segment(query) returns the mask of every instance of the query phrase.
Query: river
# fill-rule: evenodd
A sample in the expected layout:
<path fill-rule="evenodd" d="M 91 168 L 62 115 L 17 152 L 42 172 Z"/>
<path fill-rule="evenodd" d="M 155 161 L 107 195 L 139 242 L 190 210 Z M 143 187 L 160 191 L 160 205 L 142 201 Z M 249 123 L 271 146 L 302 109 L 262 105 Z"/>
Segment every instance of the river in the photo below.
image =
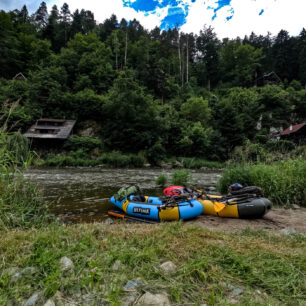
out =
<path fill-rule="evenodd" d="M 158 168 L 154 169 L 117 169 L 95 168 L 61 168 L 63 169 L 51 168 L 43 169 L 31 169 L 25 173 L 25 179 L 36 182 L 41 190 L 43 196 L 46 201 L 51 202 L 51 211 L 56 215 L 64 219 L 67 223 L 100 221 L 107 218 L 107 210 L 116 208 L 108 200 L 120 187 L 135 184 L 139 186 L 145 194 L 158 196 L 162 194 L 162 189 L 155 185 L 155 181 L 160 174 L 165 173 L 170 180 L 173 170 L 167 170 Z M 211 187 L 215 187 L 217 182 L 221 175 L 221 171 L 199 170 L 190 170 L 191 174 L 191 181 L 194 185 L 207 188 Z"/>

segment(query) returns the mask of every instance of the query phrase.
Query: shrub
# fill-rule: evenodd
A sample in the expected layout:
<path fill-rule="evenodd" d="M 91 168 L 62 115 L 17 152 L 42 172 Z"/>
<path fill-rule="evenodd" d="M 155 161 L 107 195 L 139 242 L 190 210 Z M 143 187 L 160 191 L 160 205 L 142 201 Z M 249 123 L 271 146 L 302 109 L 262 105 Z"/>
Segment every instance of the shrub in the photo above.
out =
<path fill-rule="evenodd" d="M 167 183 L 168 179 L 166 174 L 161 174 L 156 180 L 156 182 L 155 180 L 156 185 L 161 186 L 165 186 Z"/>
<path fill-rule="evenodd" d="M 222 177 L 218 183 L 218 190 L 222 193 L 226 193 L 228 186 L 236 182 L 240 183 L 245 186 L 255 185 L 262 188 L 264 196 L 272 200 L 274 204 L 282 205 L 299 204 L 303 206 L 306 206 L 305 198 L 306 200 L 306 161 L 302 159 L 297 159 L 295 160 L 291 160 L 279 162 L 272 165 L 259 164 L 257 165 L 238 165 L 228 169 L 224 172 Z"/>
<path fill-rule="evenodd" d="M 142 167 L 146 161 L 144 157 L 140 155 L 130 154 L 123 154 L 117 151 L 112 151 L 114 152 L 106 153 L 102 154 L 101 158 L 99 159 L 101 163 L 114 167 L 126 167 L 131 166 L 138 167 Z"/>
<path fill-rule="evenodd" d="M 96 148 L 101 148 L 102 146 L 101 140 L 96 138 L 86 137 L 74 135 L 75 136 L 70 137 L 65 143 L 63 147 L 68 150 L 74 151 L 79 149 L 83 149 L 86 152 L 88 152 Z"/>
<path fill-rule="evenodd" d="M 265 145 L 266 149 L 272 152 L 276 152 L 275 151 L 282 153 L 286 153 L 295 149 L 295 145 L 292 141 L 284 140 L 280 140 L 278 141 L 268 141 Z"/>
<path fill-rule="evenodd" d="M 13 173 L 7 169 L 5 172 L 2 167 L 0 183 L 0 191 L 1 195 L 0 200 L 0 230 L 16 228 L 26 229 L 33 227 L 40 227 L 47 223 L 49 211 L 47 204 L 44 203 L 38 191 L 38 187 L 28 182 L 25 182 L 22 173 L 17 172 Z"/>
<path fill-rule="evenodd" d="M 183 164 L 184 168 L 195 169 L 199 169 L 203 167 L 212 168 L 221 168 L 224 166 L 223 163 L 218 162 L 214 161 L 208 161 L 203 159 L 197 158 L 182 157 L 178 159 L 182 164 Z"/>
<path fill-rule="evenodd" d="M 177 170 L 173 172 L 172 179 L 172 184 L 175 185 L 181 185 L 186 186 L 188 184 L 190 177 L 190 172 L 187 170 Z"/>

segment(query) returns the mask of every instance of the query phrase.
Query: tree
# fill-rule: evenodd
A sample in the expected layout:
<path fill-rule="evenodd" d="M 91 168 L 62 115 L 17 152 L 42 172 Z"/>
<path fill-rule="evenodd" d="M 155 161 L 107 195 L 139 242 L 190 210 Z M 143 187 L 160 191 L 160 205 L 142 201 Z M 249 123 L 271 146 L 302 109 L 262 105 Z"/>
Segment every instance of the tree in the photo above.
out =
<path fill-rule="evenodd" d="M 39 29 L 42 29 L 46 27 L 48 22 L 48 12 L 46 3 L 43 1 L 40 5 L 38 9 L 35 13 L 35 21 Z"/>
<path fill-rule="evenodd" d="M 157 119 L 156 106 L 151 95 L 147 95 L 134 79 L 132 71 L 127 70 L 121 72 L 107 95 L 105 104 L 103 106 L 103 118 L 102 127 L 104 143 L 107 147 L 130 152 L 136 152 L 150 148 L 158 140 L 159 132 L 159 128 Z"/>

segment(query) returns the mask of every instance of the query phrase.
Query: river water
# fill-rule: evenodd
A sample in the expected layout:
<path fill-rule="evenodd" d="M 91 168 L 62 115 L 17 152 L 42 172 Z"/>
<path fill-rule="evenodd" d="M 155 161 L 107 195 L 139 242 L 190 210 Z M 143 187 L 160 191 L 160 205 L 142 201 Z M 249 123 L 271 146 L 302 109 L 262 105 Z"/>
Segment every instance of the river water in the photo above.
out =
<path fill-rule="evenodd" d="M 41 190 L 43 196 L 46 201 L 51 202 L 51 211 L 56 215 L 68 222 L 89 222 L 100 221 L 107 218 L 107 211 L 111 209 L 117 209 L 109 202 L 109 198 L 121 187 L 135 184 L 139 186 L 145 194 L 157 196 L 162 194 L 162 189 L 155 185 L 155 181 L 159 175 L 163 173 L 167 175 L 170 181 L 173 170 L 157 169 L 117 169 L 95 168 L 65 168 L 61 169 L 51 168 L 46 169 L 32 169 L 25 173 L 25 179 L 36 182 Z M 221 176 L 221 171 L 199 170 L 191 170 L 191 182 L 198 187 L 215 187 L 218 180 Z"/>

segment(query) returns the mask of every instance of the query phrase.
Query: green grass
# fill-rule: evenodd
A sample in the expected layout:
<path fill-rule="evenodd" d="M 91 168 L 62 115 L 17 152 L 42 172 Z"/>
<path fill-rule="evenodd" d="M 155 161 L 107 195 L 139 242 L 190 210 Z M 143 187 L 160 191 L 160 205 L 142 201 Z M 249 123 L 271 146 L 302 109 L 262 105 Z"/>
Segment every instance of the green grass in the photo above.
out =
<path fill-rule="evenodd" d="M 188 185 L 190 178 L 190 172 L 188 170 L 184 169 L 185 170 L 175 170 L 172 175 L 172 181 L 171 181 L 173 185 L 181 185 L 185 186 Z"/>
<path fill-rule="evenodd" d="M 139 155 L 131 154 L 124 154 L 117 152 L 103 153 L 99 158 L 95 159 L 91 159 L 90 156 L 83 152 L 80 154 L 75 154 L 78 152 L 72 152 L 67 155 L 62 155 L 50 156 L 42 162 L 42 166 L 58 167 L 62 167 L 69 166 L 74 167 L 78 166 L 85 167 L 92 167 L 100 165 L 104 165 L 110 167 L 126 168 L 127 167 L 143 167 L 146 161 L 144 157 Z"/>
<path fill-rule="evenodd" d="M 167 292 L 172 303 L 183 305 L 190 303 L 197 305 L 204 303 L 211 305 L 230 305 L 231 290 L 228 284 L 245 290 L 239 298 L 239 305 L 301 305 L 304 300 L 306 263 L 305 261 L 306 239 L 298 235 L 287 237 L 273 235 L 266 232 L 254 232 L 249 230 L 239 233 L 229 233 L 215 232 L 175 222 L 170 224 L 152 225 L 115 224 L 110 226 L 99 224 L 88 224 L 69 226 L 52 226 L 47 229 L 12 232 L 7 233 L 0 241 L 0 271 L 13 267 L 23 268 L 31 266 L 36 268 L 38 272 L 31 276 L 21 278 L 18 283 L 12 283 L 6 273 L 0 273 L 0 305 L 6 305 L 10 299 L 20 303 L 37 291 L 43 292 L 46 299 L 53 296 L 58 290 L 67 298 L 76 299 L 77 294 L 93 293 L 96 298 L 105 298 L 112 305 L 119 305 L 125 295 L 123 287 L 127 281 L 139 278 L 142 283 L 138 293 L 149 291 L 153 293 Z M 72 259 L 75 265 L 75 270 L 62 275 L 58 264 L 61 256 L 67 256 Z M 165 274 L 159 267 L 165 260 L 171 260 L 177 265 L 177 271 L 172 275 Z M 120 260 L 119 271 L 114 271 L 112 267 L 116 260 Z"/>
<path fill-rule="evenodd" d="M 156 185 L 161 186 L 166 186 L 167 182 L 168 182 L 168 178 L 167 175 L 163 173 L 164 174 L 159 175 L 159 176 L 156 180 L 156 182 L 155 180 Z"/>
<path fill-rule="evenodd" d="M 181 157 L 177 159 L 183 164 L 184 168 L 193 169 L 199 169 L 203 167 L 208 168 L 215 168 L 220 169 L 224 167 L 224 163 L 219 162 L 215 161 L 209 161 L 202 159 L 198 158 L 182 157 Z"/>
<path fill-rule="evenodd" d="M 273 203 L 279 205 L 285 205 L 298 204 L 306 207 L 306 160 L 301 158 L 299 159 L 278 162 L 271 165 L 260 164 L 254 165 L 250 164 L 236 165 L 224 171 L 223 175 L 218 184 L 218 190 L 222 193 L 226 193 L 229 185 L 236 182 L 240 183 L 245 186 L 255 185 L 262 188 L 264 196 L 272 200 Z"/>

